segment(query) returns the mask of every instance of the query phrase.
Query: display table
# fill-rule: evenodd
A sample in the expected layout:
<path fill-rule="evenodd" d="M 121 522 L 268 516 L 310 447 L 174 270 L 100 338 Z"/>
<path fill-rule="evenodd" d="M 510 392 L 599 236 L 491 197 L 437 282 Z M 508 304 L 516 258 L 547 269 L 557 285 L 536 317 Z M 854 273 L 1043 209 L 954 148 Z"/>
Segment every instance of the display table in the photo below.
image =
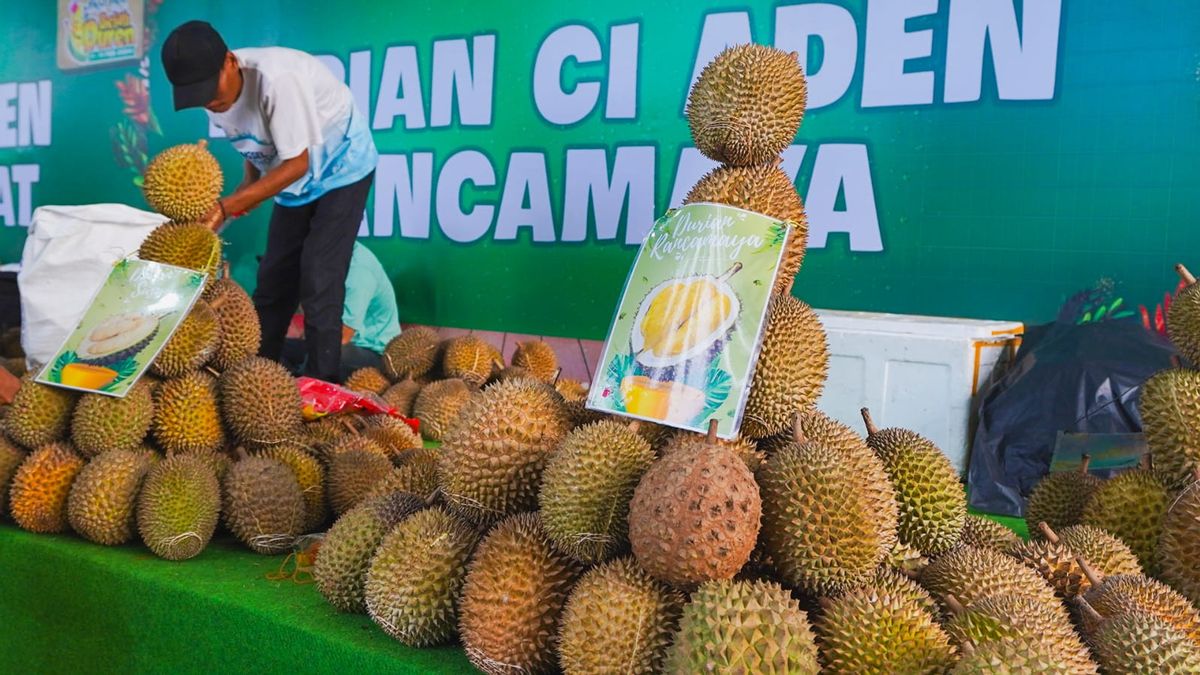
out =
<path fill-rule="evenodd" d="M 284 556 L 262 556 L 251 553 L 230 538 L 216 540 L 201 556 L 181 563 L 157 559 L 140 544 L 105 548 L 72 535 L 37 535 L 0 523 L 0 663 L 6 672 L 330 673 L 473 673 L 460 645 L 420 650 L 407 648 L 385 634 L 365 616 L 337 614 L 313 586 L 266 579 L 268 574 L 277 571 Z"/>

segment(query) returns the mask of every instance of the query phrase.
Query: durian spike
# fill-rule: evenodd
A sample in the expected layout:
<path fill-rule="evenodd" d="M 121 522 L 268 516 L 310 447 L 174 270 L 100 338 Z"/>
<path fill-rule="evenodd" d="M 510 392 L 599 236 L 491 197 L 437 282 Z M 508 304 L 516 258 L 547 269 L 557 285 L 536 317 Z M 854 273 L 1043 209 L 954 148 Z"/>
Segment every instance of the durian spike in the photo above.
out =
<path fill-rule="evenodd" d="M 1175 270 L 1182 280 L 1189 286 L 1194 285 L 1197 280 L 1183 263 L 1179 263 L 1175 265 Z"/>
<path fill-rule="evenodd" d="M 1039 529 L 1050 543 L 1057 544 L 1061 541 L 1058 536 L 1050 526 L 1045 521 L 1041 521 L 1037 524 Z"/>
<path fill-rule="evenodd" d="M 946 594 L 943 599 L 952 614 L 956 616 L 965 613 L 966 609 L 956 597 L 952 594 Z"/>
<path fill-rule="evenodd" d="M 782 164 L 783 160 L 783 156 L 777 156 L 770 164 L 778 169 Z"/>
<path fill-rule="evenodd" d="M 707 442 L 714 445 L 717 441 L 717 434 L 718 420 L 712 418 L 709 422 L 707 434 Z"/>
<path fill-rule="evenodd" d="M 960 646 L 960 650 L 964 657 L 972 657 L 975 653 L 975 647 L 974 643 L 968 640 L 963 642 Z"/>
<path fill-rule="evenodd" d="M 360 435 L 360 429 L 352 422 L 346 417 L 342 417 L 339 421 L 343 427 L 347 428 L 347 431 L 356 436 Z"/>
<path fill-rule="evenodd" d="M 1081 456 L 1081 464 L 1077 472 L 1081 475 L 1087 475 L 1091 459 L 1091 455 L 1086 453 Z"/>
<path fill-rule="evenodd" d="M 879 431 L 872 418 L 868 408 L 864 407 L 860 411 L 864 421 L 865 426 L 868 432 L 868 436 L 877 434 Z"/>
<path fill-rule="evenodd" d="M 1082 556 L 1076 555 L 1075 560 L 1082 570 L 1085 576 L 1093 587 L 1098 587 L 1103 583 L 1104 577 L 1101 573 L 1094 569 Z"/>
<path fill-rule="evenodd" d="M 1073 599 L 1080 612 L 1097 624 L 1104 621 L 1104 617 L 1080 594 Z"/>
<path fill-rule="evenodd" d="M 803 428 L 803 420 L 802 413 L 798 412 L 795 415 L 793 422 L 793 437 L 797 444 L 802 445 L 806 444 L 807 440 Z"/>

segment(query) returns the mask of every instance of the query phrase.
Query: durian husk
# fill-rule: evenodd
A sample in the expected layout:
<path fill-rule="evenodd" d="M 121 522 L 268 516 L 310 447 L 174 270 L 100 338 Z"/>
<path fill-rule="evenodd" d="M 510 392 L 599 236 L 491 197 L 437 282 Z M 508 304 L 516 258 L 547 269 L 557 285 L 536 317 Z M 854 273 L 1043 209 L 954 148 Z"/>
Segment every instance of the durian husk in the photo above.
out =
<path fill-rule="evenodd" d="M 712 442 L 731 451 L 745 462 L 749 470 L 753 473 L 758 471 L 765 461 L 765 455 L 759 451 L 756 444 L 748 439 L 736 438 L 730 440 L 724 439 L 717 439 Z M 699 450 L 706 446 L 709 442 L 705 435 L 685 430 L 679 430 L 667 438 L 658 453 L 664 456 L 678 451 L 689 452 Z"/>
<path fill-rule="evenodd" d="M 868 587 L 854 591 L 835 599 L 822 601 L 823 612 L 816 624 L 821 640 L 822 660 L 828 673 L 894 672 L 899 673 L 944 673 L 955 661 L 955 649 L 946 633 L 931 614 L 918 603 L 905 596 L 882 593 L 876 589 Z"/>
<path fill-rule="evenodd" d="M 792 141 L 801 123 L 807 102 L 806 80 L 796 53 L 755 44 L 744 44 L 726 48 L 704 67 L 689 94 L 686 112 L 693 140 L 697 149 L 711 160 L 735 166 L 750 166 L 764 163 L 779 155 Z"/>
<path fill-rule="evenodd" d="M 1141 387 L 1138 407 L 1143 419 L 1143 427 L 1148 447 L 1153 456 L 1155 470 L 1167 478 L 1170 486 L 1175 487 L 1189 483 L 1200 466 L 1200 371 L 1181 368 L 1172 368 L 1155 373 Z M 1192 297 L 1200 291 L 1194 286 L 1184 290 Z M 1171 313 L 1176 312 L 1176 304 L 1171 307 Z"/>
<path fill-rule="evenodd" d="M 30 453 L 18 468 L 13 478 L 9 492 L 10 512 L 17 525 L 28 531 L 38 533 L 58 533 L 67 530 L 67 502 L 73 482 L 85 465 L 85 461 L 68 442 L 53 442 Z"/>
<path fill-rule="evenodd" d="M 226 277 L 211 281 L 202 296 L 216 316 L 220 327 L 220 341 L 211 360 L 212 367 L 219 371 L 225 371 L 258 353 L 261 343 L 261 325 L 253 301 L 243 288 L 230 278 Z"/>
<path fill-rule="evenodd" d="M 286 442 L 301 430 L 302 418 L 300 393 L 295 380 L 281 364 L 261 357 L 252 357 L 242 361 L 223 373 L 219 383 L 222 418 L 230 432 L 240 441 L 262 445 Z"/>
<path fill-rule="evenodd" d="M 1098 617 L 1110 618 L 1135 611 L 1145 612 L 1161 619 L 1185 634 L 1194 642 L 1200 645 L 1200 616 L 1195 608 L 1185 597 L 1161 582 L 1141 575 L 1121 575 L 1103 576 L 1084 566 L 1093 586 L 1081 596 L 1096 613 L 1083 612 L 1077 613 L 1084 635 L 1093 636 L 1099 627 Z"/>
<path fill-rule="evenodd" d="M 216 353 L 221 341 L 220 322 L 215 312 L 202 300 L 198 300 L 155 359 L 151 366 L 151 371 L 160 377 L 167 378 L 179 377 L 191 371 L 197 370 L 209 362 Z"/>
<path fill-rule="evenodd" d="M 221 450 L 225 445 L 226 437 L 218 405 L 216 380 L 204 372 L 193 372 L 182 377 L 165 382 L 158 387 L 154 395 L 154 417 L 152 432 L 155 441 L 164 451 L 182 453 Z"/>
<path fill-rule="evenodd" d="M 793 182 L 784 171 L 771 163 L 752 167 L 719 167 L 706 175 L 690 190 L 683 203 L 712 202 L 724 204 L 763 214 L 788 223 L 790 230 L 773 289 L 776 295 L 788 295 L 805 257 L 808 238 L 808 225 L 802 201 Z"/>
<path fill-rule="evenodd" d="M 986 517 L 974 514 L 967 514 L 960 537 L 959 544 L 969 545 L 981 548 L 990 548 L 997 551 L 1003 552 L 1020 543 L 1020 539 L 1014 531 L 1003 525 Z"/>
<path fill-rule="evenodd" d="M 1159 675 L 1183 675 L 1200 672 L 1200 647 L 1185 633 L 1158 617 L 1142 611 L 1132 611 L 1103 620 L 1092 639 L 1093 651 L 1104 672 L 1111 675 L 1140 675 L 1152 673 Z"/>
<path fill-rule="evenodd" d="M 301 487 L 293 471 L 284 463 L 265 457 L 247 457 L 233 464 L 227 472 L 222 485 L 224 498 L 223 513 L 229 530 L 252 550 L 263 555 L 273 555 L 289 550 L 297 536 L 302 533 L 305 517 L 305 503 Z"/>
<path fill-rule="evenodd" d="M 1167 485 L 1162 482 L 1156 472 L 1147 468 L 1137 468 L 1117 475 L 1100 486 L 1086 505 L 1081 522 L 1101 529 L 1125 542 L 1136 555 L 1142 567 L 1151 575 L 1157 572 L 1156 550 L 1161 533 L 1164 519 L 1173 496 Z"/>
<path fill-rule="evenodd" d="M 149 549 L 160 558 L 176 561 L 188 559 L 200 554 L 207 546 L 217 526 L 221 509 L 221 487 L 212 469 L 200 455 L 176 455 L 156 464 L 148 473 L 138 497 L 136 521 L 140 537 Z"/>
<path fill-rule="evenodd" d="M 1177 264 L 1176 271 L 1187 285 L 1176 294 L 1168 309 L 1166 317 L 1166 330 L 1168 336 L 1177 349 L 1193 364 L 1200 364 L 1200 288 L 1191 272 L 1181 264 Z M 1151 448 L 1157 455 L 1160 450 Z"/>
<path fill-rule="evenodd" d="M 392 384 L 383 372 L 373 367 L 365 367 L 354 371 L 347 378 L 344 383 L 345 388 L 358 392 L 380 395 L 384 393 Z"/>
<path fill-rule="evenodd" d="M 824 330 L 815 312 L 806 304 L 791 296 L 780 296 L 773 300 L 767 320 L 759 358 L 756 365 L 741 427 L 741 436 L 753 439 L 765 438 L 790 429 L 796 413 L 814 407 L 823 390 L 828 369 L 829 351 Z"/>
<path fill-rule="evenodd" d="M 553 383 L 559 372 L 558 358 L 553 348 L 543 341 L 532 340 L 518 343 L 512 357 L 512 366 L 525 369 L 533 376 L 546 383 Z"/>
<path fill-rule="evenodd" d="M 442 363 L 442 370 L 447 377 L 460 379 L 475 388 L 480 388 L 495 375 L 497 358 L 495 347 L 475 335 L 464 335 L 450 340 L 446 346 Z"/>
<path fill-rule="evenodd" d="M 1162 580 L 1200 607 L 1200 521 L 1200 480 L 1186 487 L 1172 502 L 1165 517 L 1163 529 L 1156 552 Z M 1094 559 L 1085 555 L 1090 562 Z"/>
<path fill-rule="evenodd" d="M 422 388 L 421 384 L 411 379 L 405 379 L 392 385 L 381 395 L 384 401 L 396 409 L 402 415 L 406 417 L 413 417 L 413 406 L 418 395 Z"/>
<path fill-rule="evenodd" d="M 47 444 L 62 440 L 67 437 L 71 416 L 79 395 L 71 391 L 35 382 L 31 375 L 23 379 L 4 420 L 4 429 L 10 439 L 27 450 L 35 450 Z"/>
<path fill-rule="evenodd" d="M 407 377 L 415 379 L 426 375 L 435 368 L 441 356 L 441 340 L 435 330 L 421 326 L 405 330 L 386 345 L 382 358 L 382 368 L 386 375 L 397 383 Z"/>
<path fill-rule="evenodd" d="M 567 602 L 561 624 L 559 650 L 561 665 L 566 672 L 591 673 L 616 672 L 650 675 L 661 672 L 685 599 L 681 593 L 654 579 L 638 566 L 633 557 L 623 557 L 590 570 L 575 586 Z"/>
<path fill-rule="evenodd" d="M 0 518 L 9 513 L 9 492 L 12 480 L 18 468 L 24 461 L 28 455 L 26 451 L 10 441 L 0 434 Z"/>
<path fill-rule="evenodd" d="M 143 194 L 151 208 L 171 219 L 182 222 L 197 221 L 216 205 L 223 186 L 223 173 L 217 160 L 207 148 L 207 141 L 203 139 L 194 144 L 181 144 L 170 147 L 155 155 L 146 167 L 142 181 Z"/>
<path fill-rule="evenodd" d="M 1036 572 L 1004 554 L 988 549 L 981 549 L 969 546 L 960 546 L 930 563 L 920 574 L 919 581 L 934 597 L 944 601 L 947 595 L 952 595 L 965 606 L 985 597 L 1011 594 L 1026 597 L 1051 607 L 1062 607 L 1060 602 L 1052 587 Z"/>
<path fill-rule="evenodd" d="M 951 671 L 951 675 L 1078 675 L 1076 671 L 1066 657 L 1053 651 L 1048 645 L 1040 641 L 1013 637 L 1007 637 L 977 645 L 966 643 L 961 648 L 962 654 Z"/>
<path fill-rule="evenodd" d="M 1059 530 L 1079 524 L 1084 508 L 1094 492 L 1103 483 L 1101 479 L 1088 473 L 1089 457 L 1085 456 L 1081 467 L 1075 471 L 1058 472 L 1047 474 L 1035 485 L 1026 503 L 1026 523 L 1031 536 L 1038 539 L 1043 535 L 1038 524 L 1044 522 L 1054 530 Z"/>
<path fill-rule="evenodd" d="M 992 641 L 1013 639 L 1025 642 L 1032 650 L 1055 654 L 1069 664 L 1073 673 L 1096 675 L 1097 669 L 1088 650 L 1070 622 L 1068 613 L 1061 606 L 1057 607 L 1024 596 L 1008 594 L 984 597 L 965 607 L 955 606 L 954 616 L 945 624 L 945 629 L 955 644 L 960 646 L 968 642 L 978 646 Z"/>
<path fill-rule="evenodd" d="M 393 467 L 389 457 L 379 452 L 363 449 L 349 449 L 336 454 L 330 459 L 327 481 L 327 488 L 329 504 L 336 515 L 344 514 L 366 498 L 371 489 L 389 473 Z"/>
<path fill-rule="evenodd" d="M 161 263 L 189 269 L 211 275 L 220 267 L 222 247 L 219 237 L 207 226 L 188 220 L 182 220 L 164 224 L 151 231 L 139 248 L 138 257 L 142 260 Z"/>
<path fill-rule="evenodd" d="M 81 455 L 91 458 L 105 452 L 117 450 L 131 451 L 139 447 L 146 438 L 154 418 L 154 408 L 150 385 L 144 381 L 139 381 L 121 399 L 101 394 L 85 394 L 81 396 L 72 415 L 71 436 L 76 449 Z"/>
<path fill-rule="evenodd" d="M 581 567 L 569 557 L 556 551 L 546 538 L 538 514 L 529 513 L 511 516 L 499 523 L 481 542 L 470 564 L 460 601 L 459 630 L 467 656 L 474 666 L 485 673 L 516 672 L 552 672 L 557 666 L 557 630 L 569 593 L 582 571 Z"/>
<path fill-rule="evenodd" d="M 723 580 L 705 583 L 691 594 L 689 603 L 683 609 L 679 627 L 667 657 L 665 672 L 677 674 L 714 672 L 729 673 L 769 673 L 803 675 L 816 675 L 820 670 L 816 641 L 807 615 L 788 591 L 776 583 L 767 581 L 738 581 Z"/>
<path fill-rule="evenodd" d="M 255 453 L 259 456 L 270 458 L 285 464 L 294 474 L 301 489 L 305 505 L 305 516 L 302 530 L 306 532 L 318 531 L 326 522 L 329 512 L 326 497 L 326 469 L 308 449 L 302 444 L 285 443 L 263 449 Z"/>
<path fill-rule="evenodd" d="M 67 503 L 68 522 L 73 530 L 90 541 L 104 545 L 118 545 L 128 542 L 135 533 L 135 514 L 136 498 L 146 474 L 157 457 L 150 450 L 112 450 L 91 460 L 80 472 L 73 483 Z"/>
<path fill-rule="evenodd" d="M 446 379 L 431 383 L 422 388 L 413 405 L 413 416 L 419 420 L 422 435 L 428 440 L 441 441 L 445 439 L 447 434 L 463 408 L 471 398 L 474 391 L 468 383 L 461 379 Z"/>

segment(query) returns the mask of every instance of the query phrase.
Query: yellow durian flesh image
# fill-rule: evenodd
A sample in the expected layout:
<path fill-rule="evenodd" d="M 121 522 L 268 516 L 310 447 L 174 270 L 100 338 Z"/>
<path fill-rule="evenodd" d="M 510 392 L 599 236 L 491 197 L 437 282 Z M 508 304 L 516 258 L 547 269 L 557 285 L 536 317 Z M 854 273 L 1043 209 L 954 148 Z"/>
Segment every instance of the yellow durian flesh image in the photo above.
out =
<path fill-rule="evenodd" d="M 739 262 L 722 276 L 699 275 L 666 281 L 653 288 L 642 302 L 635 320 L 630 342 L 639 362 L 648 368 L 661 368 L 680 364 L 703 354 L 718 345 L 723 338 L 735 325 L 741 309 L 740 301 L 726 280 L 742 268 Z"/>

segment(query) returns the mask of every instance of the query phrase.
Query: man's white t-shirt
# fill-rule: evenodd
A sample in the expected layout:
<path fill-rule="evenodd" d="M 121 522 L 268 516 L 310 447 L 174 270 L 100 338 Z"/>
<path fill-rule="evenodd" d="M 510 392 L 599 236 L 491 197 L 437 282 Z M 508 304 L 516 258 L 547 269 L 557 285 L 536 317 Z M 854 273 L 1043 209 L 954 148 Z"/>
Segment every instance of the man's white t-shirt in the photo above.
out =
<path fill-rule="evenodd" d="M 243 90 L 229 111 L 218 113 L 207 111 L 211 121 L 223 130 L 236 149 L 263 174 L 307 150 L 309 154 L 309 172 L 276 196 L 276 202 L 287 207 L 309 203 L 331 190 L 354 183 L 368 175 L 376 167 L 378 155 L 364 115 L 358 110 L 348 87 L 334 76 L 318 59 L 304 52 L 284 47 L 234 49 L 243 73 Z"/>

